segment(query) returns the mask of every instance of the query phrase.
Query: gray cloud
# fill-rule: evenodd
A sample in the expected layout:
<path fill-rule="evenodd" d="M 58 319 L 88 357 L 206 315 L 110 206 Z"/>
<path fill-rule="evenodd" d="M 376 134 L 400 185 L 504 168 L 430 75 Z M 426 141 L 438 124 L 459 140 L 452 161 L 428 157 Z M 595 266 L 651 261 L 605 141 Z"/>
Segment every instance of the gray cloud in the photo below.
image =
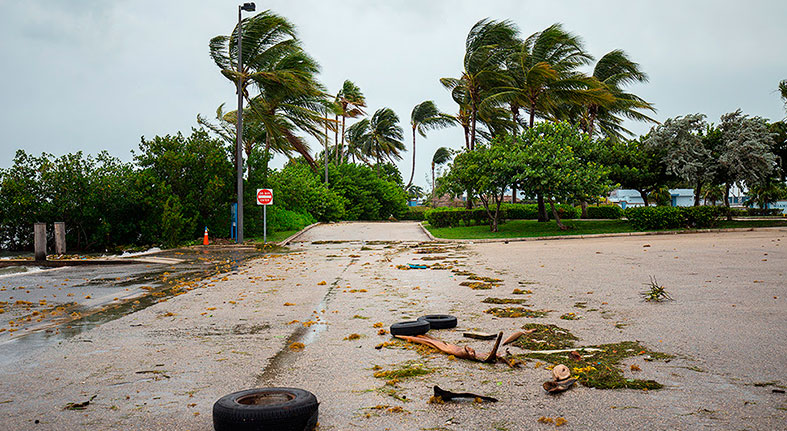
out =
<path fill-rule="evenodd" d="M 367 95 L 370 111 L 386 105 L 397 111 L 406 129 L 411 108 L 425 99 L 435 100 L 445 112 L 457 110 L 438 78 L 459 75 L 466 33 L 480 18 L 511 19 L 526 36 L 558 21 L 583 38 L 596 58 L 617 47 L 626 51 L 649 73 L 651 81 L 632 90 L 658 106 L 657 119 L 703 111 L 714 122 L 722 114 L 736 109 L 776 120 L 786 116 L 775 89 L 779 80 L 787 78 L 787 57 L 785 53 L 787 3 L 770 1 L 659 1 L 558 2 L 508 1 L 276 1 L 258 2 L 296 23 L 306 48 L 323 65 L 322 81 L 334 92 L 345 78 L 355 81 Z M 59 1 L 13 2 L 0 0 L 0 40 L 2 112 L 0 116 L 0 168 L 11 165 L 15 149 L 59 154 L 81 150 L 92 153 L 105 149 L 127 161 L 142 135 L 188 133 L 198 113 L 211 115 L 220 103 L 233 104 L 234 86 L 220 75 L 208 56 L 207 43 L 212 36 L 230 33 L 237 16 L 236 2 L 142 1 Z M 438 146 L 461 147 L 463 140 L 460 130 L 435 131 L 419 141 L 416 183 L 425 184 L 431 154 Z M 411 166 L 409 153 L 399 165 L 405 177 Z M 630 129 L 643 134 L 649 126 L 630 123 Z"/>

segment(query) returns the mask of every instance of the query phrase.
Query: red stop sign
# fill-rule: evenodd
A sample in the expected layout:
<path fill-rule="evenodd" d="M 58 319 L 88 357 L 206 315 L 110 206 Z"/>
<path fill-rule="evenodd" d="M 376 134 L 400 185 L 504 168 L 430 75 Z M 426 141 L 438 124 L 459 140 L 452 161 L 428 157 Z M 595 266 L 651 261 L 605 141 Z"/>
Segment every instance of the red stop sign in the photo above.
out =
<path fill-rule="evenodd" d="M 273 202 L 273 194 L 272 189 L 257 189 L 257 205 L 271 205 Z"/>

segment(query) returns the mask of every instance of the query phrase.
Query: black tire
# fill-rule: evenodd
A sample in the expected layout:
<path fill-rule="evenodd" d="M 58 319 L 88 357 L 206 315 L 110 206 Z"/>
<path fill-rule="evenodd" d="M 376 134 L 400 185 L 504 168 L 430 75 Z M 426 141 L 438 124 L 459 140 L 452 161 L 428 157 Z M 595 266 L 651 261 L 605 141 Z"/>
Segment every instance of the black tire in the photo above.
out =
<path fill-rule="evenodd" d="M 232 393 L 219 399 L 213 406 L 213 422 L 215 431 L 310 431 L 316 426 L 318 417 L 318 403 L 315 395 L 305 390 L 294 388 L 258 388 Z"/>
<path fill-rule="evenodd" d="M 421 321 L 426 321 L 430 323 L 431 329 L 444 329 L 453 328 L 457 326 L 457 318 L 453 316 L 449 315 L 436 314 L 434 315 L 428 315 L 417 318 Z"/>
<path fill-rule="evenodd" d="M 415 321 L 409 321 L 399 322 L 394 324 L 390 326 L 390 331 L 392 335 L 402 335 L 411 336 L 422 335 L 428 332 L 431 328 L 430 323 L 426 321 L 417 320 Z"/>

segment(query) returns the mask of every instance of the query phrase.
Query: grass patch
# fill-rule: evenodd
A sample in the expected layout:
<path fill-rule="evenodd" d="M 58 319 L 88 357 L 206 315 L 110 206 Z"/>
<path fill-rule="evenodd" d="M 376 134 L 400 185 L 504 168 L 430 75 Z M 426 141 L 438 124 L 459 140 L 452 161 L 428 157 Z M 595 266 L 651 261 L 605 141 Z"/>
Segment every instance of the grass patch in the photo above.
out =
<path fill-rule="evenodd" d="M 652 359 L 661 360 L 673 357 L 663 353 L 651 351 L 640 344 L 632 341 L 624 341 L 624 342 L 594 346 L 586 346 L 601 349 L 601 351 L 588 352 L 580 348 L 576 348 L 582 357 L 578 362 L 570 357 L 569 353 L 557 353 L 547 354 L 535 352 L 523 355 L 524 357 L 539 360 L 553 364 L 564 364 L 572 370 L 572 377 L 577 378 L 579 382 L 585 386 L 600 389 L 622 389 L 620 388 L 647 390 L 659 389 L 664 386 L 654 380 L 648 380 L 625 378 L 620 367 L 624 359 L 640 355 L 649 355 Z"/>
<path fill-rule="evenodd" d="M 503 298 L 487 297 L 481 302 L 492 304 L 517 304 L 524 305 L 527 300 L 525 299 L 507 298 Z"/>
<path fill-rule="evenodd" d="M 517 340 L 513 345 L 529 350 L 553 350 L 570 348 L 574 346 L 574 341 L 579 340 L 567 330 L 554 325 L 548 324 L 549 325 L 531 323 L 523 326 L 524 330 L 536 329 L 536 331 L 524 335 Z"/>
<path fill-rule="evenodd" d="M 483 312 L 491 314 L 497 317 L 508 318 L 521 318 L 519 317 L 537 318 L 544 317 L 547 313 L 544 311 L 535 310 L 518 307 L 508 307 L 504 308 L 491 308 Z"/>
<path fill-rule="evenodd" d="M 569 229 L 564 231 L 559 229 L 554 221 L 540 223 L 534 220 L 510 220 L 498 226 L 498 232 L 491 232 L 488 225 L 472 226 L 463 226 L 451 228 L 434 228 L 427 223 L 423 224 L 435 237 L 449 239 L 517 238 L 530 237 L 587 235 L 593 234 L 638 232 L 625 220 L 567 220 L 563 222 Z M 745 228 L 766 227 L 787 226 L 787 220 L 776 219 L 774 220 L 748 220 L 720 221 L 718 228 Z"/>

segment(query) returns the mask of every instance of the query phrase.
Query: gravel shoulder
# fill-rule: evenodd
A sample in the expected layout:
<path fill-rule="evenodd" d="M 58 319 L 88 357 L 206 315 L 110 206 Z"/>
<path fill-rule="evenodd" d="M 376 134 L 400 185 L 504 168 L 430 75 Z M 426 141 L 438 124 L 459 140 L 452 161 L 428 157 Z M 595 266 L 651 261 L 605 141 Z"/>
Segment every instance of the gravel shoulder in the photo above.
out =
<path fill-rule="evenodd" d="M 408 223 L 320 225 L 290 245 L 295 253 L 253 260 L 235 272 L 203 283 L 200 288 L 85 332 L 26 361 L 0 366 L 0 429 L 89 429 L 210 430 L 212 402 L 230 392 L 256 386 L 296 386 L 315 392 L 320 402 L 320 430 L 400 430 L 535 429 L 552 427 L 535 422 L 541 416 L 566 418 L 564 429 L 780 429 L 787 420 L 787 397 L 771 390 L 786 385 L 784 370 L 787 366 L 785 298 L 787 294 L 787 230 L 486 244 L 442 244 L 430 252 Z M 637 340 L 650 349 L 675 355 L 671 362 L 626 361 L 626 376 L 659 380 L 666 388 L 657 391 L 605 390 L 577 387 L 555 398 L 545 394 L 540 385 L 550 374 L 533 360 L 518 369 L 475 363 L 412 349 L 400 342 L 378 350 L 373 347 L 392 338 L 379 334 L 375 323 L 389 324 L 429 313 L 449 313 L 459 316 L 458 329 L 437 331 L 432 335 L 485 352 L 492 343 L 462 338 L 462 329 L 511 333 L 526 323 L 551 323 L 573 331 L 581 345 Z M 552 310 L 544 318 L 499 318 L 483 312 L 491 306 L 480 302 L 487 297 L 510 298 L 514 288 L 533 290 L 526 298 L 530 308 Z M 433 384 L 455 391 L 469 391 L 497 397 L 499 404 L 427 404 Z M 414 363 L 435 371 L 391 385 L 374 376 L 375 369 L 389 370 Z M 643 302 L 639 294 L 652 274 L 676 300 L 658 304 Z M 468 279 L 451 270 L 460 270 L 503 280 L 489 290 L 473 290 L 459 283 Z M 397 268 L 408 263 L 441 264 L 444 269 L 406 270 Z M 96 395 L 85 411 L 63 410 L 67 403 L 85 401 Z M 558 318 L 569 311 L 582 317 L 571 322 Z M 290 350 L 293 342 L 303 342 L 303 350 Z M 628 365 L 638 365 L 642 372 L 629 372 Z"/>

